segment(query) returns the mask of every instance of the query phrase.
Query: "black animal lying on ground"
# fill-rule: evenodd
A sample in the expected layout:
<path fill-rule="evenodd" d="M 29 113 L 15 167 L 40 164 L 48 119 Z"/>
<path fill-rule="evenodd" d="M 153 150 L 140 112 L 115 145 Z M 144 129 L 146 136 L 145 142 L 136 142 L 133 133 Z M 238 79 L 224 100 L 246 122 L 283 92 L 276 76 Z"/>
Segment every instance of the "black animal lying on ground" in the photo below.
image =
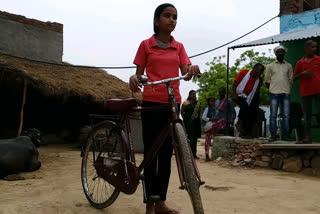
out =
<path fill-rule="evenodd" d="M 34 134 L 32 141 L 29 136 L 22 136 L 12 139 L 0 140 L 0 178 L 3 178 L 8 175 L 23 172 L 29 172 L 37 170 L 41 167 L 41 163 L 38 159 L 39 153 L 35 145 L 40 145 L 39 140 Z"/>

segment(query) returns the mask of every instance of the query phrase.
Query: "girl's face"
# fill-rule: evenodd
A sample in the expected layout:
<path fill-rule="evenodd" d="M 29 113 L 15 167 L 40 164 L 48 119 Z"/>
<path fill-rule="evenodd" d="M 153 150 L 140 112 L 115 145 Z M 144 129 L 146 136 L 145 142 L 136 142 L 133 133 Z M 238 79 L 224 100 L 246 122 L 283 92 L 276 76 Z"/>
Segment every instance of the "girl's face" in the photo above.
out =
<path fill-rule="evenodd" d="M 166 7 L 160 15 L 160 16 L 159 20 L 157 17 L 155 20 L 155 25 L 159 28 L 159 32 L 168 33 L 170 33 L 175 29 L 177 21 L 177 12 L 175 8 L 171 7 Z"/>

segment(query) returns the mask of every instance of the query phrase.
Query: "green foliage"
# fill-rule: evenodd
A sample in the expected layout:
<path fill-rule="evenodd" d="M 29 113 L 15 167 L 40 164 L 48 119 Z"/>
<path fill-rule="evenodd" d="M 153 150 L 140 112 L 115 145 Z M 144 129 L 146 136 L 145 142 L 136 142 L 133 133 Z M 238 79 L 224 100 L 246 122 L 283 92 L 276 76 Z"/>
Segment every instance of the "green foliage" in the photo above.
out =
<path fill-rule="evenodd" d="M 214 57 L 212 61 L 206 64 L 210 68 L 203 73 L 202 77 L 194 80 L 198 84 L 199 88 L 198 92 L 198 96 L 203 108 L 206 106 L 206 99 L 211 96 L 218 98 L 218 91 L 220 87 L 227 87 L 226 78 L 227 80 L 227 66 L 225 62 L 227 58 L 224 56 L 217 56 L 219 57 Z M 229 97 L 233 96 L 232 95 L 232 85 L 235 78 L 238 72 L 243 69 L 251 69 L 256 63 L 260 63 L 266 66 L 268 64 L 276 60 L 271 56 L 270 49 L 268 57 L 265 53 L 254 52 L 253 50 L 248 50 L 241 54 L 240 56 L 230 68 L 229 71 Z M 269 104 L 268 89 L 263 85 L 260 91 L 260 104 Z"/>

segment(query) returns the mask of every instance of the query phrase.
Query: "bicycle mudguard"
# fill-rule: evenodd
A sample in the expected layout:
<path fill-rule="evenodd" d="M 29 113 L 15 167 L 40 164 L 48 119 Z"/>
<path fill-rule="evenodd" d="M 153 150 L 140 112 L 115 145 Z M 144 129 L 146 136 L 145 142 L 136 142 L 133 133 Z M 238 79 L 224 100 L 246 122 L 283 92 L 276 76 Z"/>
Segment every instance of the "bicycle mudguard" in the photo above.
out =
<path fill-rule="evenodd" d="M 125 170 L 125 166 L 123 160 L 115 159 L 110 158 L 98 157 L 96 163 L 94 164 L 97 171 L 98 176 L 102 178 L 115 187 L 120 189 L 120 191 L 126 194 L 133 194 L 136 190 L 139 183 L 139 177 L 137 169 L 134 164 L 130 162 L 126 162 L 129 178 L 127 178 Z"/>

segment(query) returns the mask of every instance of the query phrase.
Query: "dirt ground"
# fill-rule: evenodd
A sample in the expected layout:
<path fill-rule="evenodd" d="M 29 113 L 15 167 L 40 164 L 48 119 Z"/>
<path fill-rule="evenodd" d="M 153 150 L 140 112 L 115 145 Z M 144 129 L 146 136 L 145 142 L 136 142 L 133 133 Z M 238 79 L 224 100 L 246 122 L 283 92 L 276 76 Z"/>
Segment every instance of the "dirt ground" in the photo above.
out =
<path fill-rule="evenodd" d="M 320 178 L 310 177 L 299 174 L 281 172 L 273 170 L 234 168 L 230 167 L 224 162 L 204 162 L 203 147 L 198 146 L 200 159 L 198 163 L 202 177 L 207 183 L 200 188 L 206 214 L 258 214 L 315 214 L 320 212 Z M 83 192 L 80 179 L 80 167 L 81 159 L 78 152 L 69 145 L 50 145 L 39 149 L 42 166 L 38 171 L 30 173 L 21 173 L 25 180 L 15 181 L 8 181 L 0 180 L 0 214 L 14 214 L 18 213 L 33 214 L 54 214 L 58 213 L 65 214 L 81 213 L 102 214 L 144 214 L 144 207 L 142 200 L 142 189 L 141 184 L 134 195 L 121 194 L 113 205 L 103 210 L 98 210 L 90 206 Z M 168 194 L 168 203 L 170 207 L 177 209 L 183 214 L 192 214 L 191 205 L 187 193 L 178 189 L 178 180 L 176 167 L 173 161 L 172 174 Z"/>

